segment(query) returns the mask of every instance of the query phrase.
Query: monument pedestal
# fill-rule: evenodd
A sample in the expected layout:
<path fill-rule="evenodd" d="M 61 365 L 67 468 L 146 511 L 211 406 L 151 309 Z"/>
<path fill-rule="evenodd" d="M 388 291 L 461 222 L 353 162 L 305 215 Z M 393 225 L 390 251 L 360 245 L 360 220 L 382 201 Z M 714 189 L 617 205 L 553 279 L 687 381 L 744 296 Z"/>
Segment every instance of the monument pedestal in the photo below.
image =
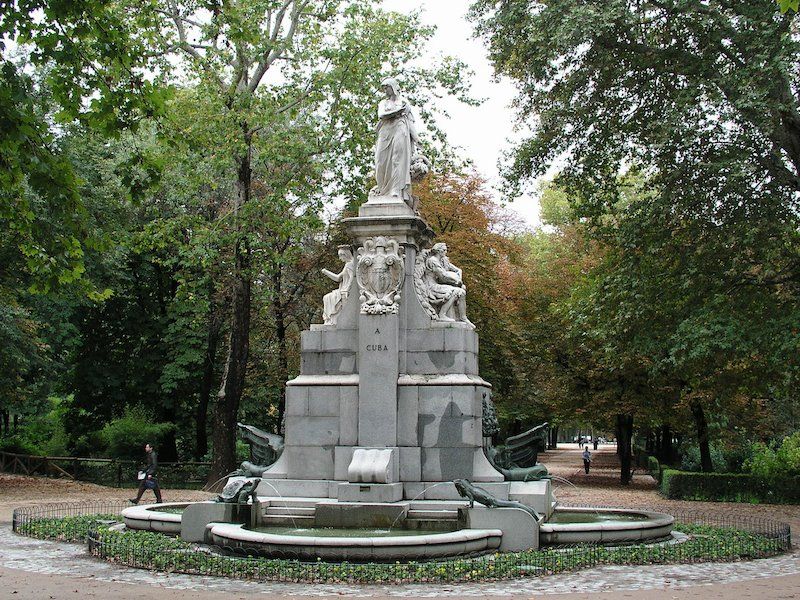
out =
<path fill-rule="evenodd" d="M 482 424 L 483 400 L 491 396 L 491 386 L 478 375 L 478 339 L 471 322 L 441 320 L 431 310 L 424 293 L 425 262 L 420 254 L 433 237 L 429 226 L 401 200 L 374 199 L 362 206 L 357 217 L 343 220 L 355 244 L 354 272 L 356 279 L 333 324 L 315 325 L 301 336 L 301 374 L 287 384 L 285 449 L 280 459 L 262 475 L 284 495 L 302 496 L 313 489 L 320 497 L 369 499 L 411 497 L 460 498 L 452 484 L 443 484 L 458 478 L 484 483 L 496 483 L 498 497 L 508 498 L 508 485 L 483 455 Z M 356 450 L 391 448 L 396 481 L 352 481 L 348 474 Z M 263 493 L 269 493 L 269 486 L 262 481 Z M 369 491 L 361 489 L 360 483 L 370 485 Z"/>

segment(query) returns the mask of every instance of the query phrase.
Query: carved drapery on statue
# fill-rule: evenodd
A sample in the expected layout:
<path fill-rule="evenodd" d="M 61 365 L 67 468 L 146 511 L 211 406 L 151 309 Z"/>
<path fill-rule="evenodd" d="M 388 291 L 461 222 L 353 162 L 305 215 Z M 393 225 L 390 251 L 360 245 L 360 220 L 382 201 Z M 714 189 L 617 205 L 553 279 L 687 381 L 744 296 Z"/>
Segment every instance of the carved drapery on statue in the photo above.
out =
<path fill-rule="evenodd" d="M 381 84 L 381 89 L 385 95 L 378 108 L 378 122 L 376 126 L 377 137 L 375 149 L 375 173 L 376 185 L 370 190 L 369 197 L 370 201 L 398 198 L 404 200 L 416 213 L 418 200 L 412 193 L 411 184 L 422 180 L 430 172 L 430 160 L 418 151 L 419 139 L 411 106 L 402 95 L 398 82 L 392 78 L 387 78 Z"/>
<path fill-rule="evenodd" d="M 321 269 L 323 274 L 335 282 L 339 283 L 338 288 L 330 292 L 323 297 L 323 320 L 325 324 L 335 325 L 339 312 L 347 299 L 353 278 L 353 271 L 352 252 L 349 246 L 343 245 L 338 248 L 338 255 L 340 259 L 344 264 L 343 269 L 338 273 L 334 273 L 326 269 Z"/>
<path fill-rule="evenodd" d="M 360 291 L 361 314 L 397 314 L 399 309 L 400 291 L 404 276 L 404 251 L 396 240 L 382 236 L 367 239 L 362 247 L 358 249 L 358 257 L 356 271 L 356 277 Z"/>
<path fill-rule="evenodd" d="M 446 321 L 459 321 L 471 324 L 466 315 L 466 288 L 463 283 L 462 276 L 462 270 L 451 264 L 447 256 L 447 246 L 443 243 L 437 243 L 430 249 L 419 252 L 415 261 L 414 278 L 415 291 L 421 304 L 433 320 Z"/>

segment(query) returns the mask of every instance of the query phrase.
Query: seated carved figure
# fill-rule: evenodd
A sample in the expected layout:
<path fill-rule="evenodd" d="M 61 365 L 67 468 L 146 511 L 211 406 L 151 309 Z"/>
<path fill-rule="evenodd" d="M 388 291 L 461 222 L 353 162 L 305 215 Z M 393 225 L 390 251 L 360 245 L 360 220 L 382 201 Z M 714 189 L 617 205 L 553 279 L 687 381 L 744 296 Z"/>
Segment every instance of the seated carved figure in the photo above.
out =
<path fill-rule="evenodd" d="M 443 243 L 437 243 L 430 250 L 426 250 L 420 253 L 415 271 L 415 282 L 420 300 L 433 319 L 444 321 L 458 321 L 470 323 L 466 315 L 466 289 L 462 280 L 462 270 L 451 264 L 447 256 L 447 246 Z"/>

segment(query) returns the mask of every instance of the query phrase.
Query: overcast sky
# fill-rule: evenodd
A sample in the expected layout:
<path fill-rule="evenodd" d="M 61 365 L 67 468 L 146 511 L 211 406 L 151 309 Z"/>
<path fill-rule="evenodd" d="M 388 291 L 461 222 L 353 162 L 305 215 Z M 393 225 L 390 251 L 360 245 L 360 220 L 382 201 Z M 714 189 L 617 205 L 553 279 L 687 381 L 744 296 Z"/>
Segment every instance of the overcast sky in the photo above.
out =
<path fill-rule="evenodd" d="M 482 41 L 472 38 L 473 28 L 465 17 L 470 2 L 466 0 L 384 0 L 383 5 L 385 9 L 405 13 L 418 9 L 422 10 L 421 19 L 424 24 L 436 25 L 437 29 L 429 49 L 432 56 L 450 54 L 463 60 L 475 73 L 473 84 L 474 96 L 486 99 L 480 107 L 469 107 L 455 100 L 448 101 L 446 107 L 451 119 L 439 123 L 447 134 L 450 143 L 463 148 L 463 155 L 473 161 L 479 172 L 496 188 L 499 184 L 498 165 L 504 149 L 508 147 L 508 140 L 513 137 L 513 112 L 510 105 L 515 95 L 515 89 L 509 81 L 493 81 L 493 70 L 487 59 L 487 52 Z M 534 198 L 524 197 L 510 205 L 528 224 L 535 226 L 540 224 L 538 203 Z"/>

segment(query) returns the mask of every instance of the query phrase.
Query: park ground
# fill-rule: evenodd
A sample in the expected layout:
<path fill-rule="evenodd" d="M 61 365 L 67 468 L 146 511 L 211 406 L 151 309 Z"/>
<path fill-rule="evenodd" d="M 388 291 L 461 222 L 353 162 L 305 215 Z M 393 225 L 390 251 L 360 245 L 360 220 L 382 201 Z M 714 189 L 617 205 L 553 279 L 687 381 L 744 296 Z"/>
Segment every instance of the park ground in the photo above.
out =
<path fill-rule="evenodd" d="M 551 473 L 569 480 L 572 485 L 555 480 L 555 493 L 561 503 L 572 505 L 602 505 L 673 511 L 695 510 L 715 513 L 769 518 L 791 524 L 795 553 L 800 545 L 800 505 L 741 504 L 667 500 L 658 494 L 656 482 L 643 471 L 636 471 L 630 486 L 619 485 L 619 466 L 613 446 L 607 445 L 594 452 L 592 467 L 588 476 L 584 472 L 579 447 L 575 444 L 562 444 L 557 451 L 549 451 L 540 457 Z M 137 583 L 96 579 L 92 573 L 92 559 L 87 558 L 85 569 L 68 576 L 8 568 L 0 561 L 0 597 L 18 600 L 60 600 L 70 598 L 104 598 L 118 600 L 152 596 L 164 600 L 200 599 L 205 600 L 252 598 L 254 592 L 206 591 L 180 589 L 156 584 L 151 581 Z M 770 599 L 800 598 L 800 572 L 782 576 L 692 587 L 582 593 L 579 588 L 568 594 L 546 594 L 548 598 L 568 597 L 577 600 L 624 598 L 648 600 L 685 600 L 699 598 L 712 600 L 725 598 Z M 52 502 L 75 502 L 99 499 L 127 499 L 133 494 L 130 489 L 109 488 L 89 483 L 19 476 L 0 473 L 0 528 L 9 529 L 13 508 Z M 259 598 L 270 599 L 357 597 L 359 593 L 337 592 L 321 588 L 310 595 L 296 596 L 277 593 L 273 584 L 267 592 L 254 594 Z M 200 491 L 164 490 L 164 499 L 205 499 L 212 495 Z M 534 598 L 541 594 L 518 595 L 510 591 L 497 596 L 481 595 L 482 600 L 513 597 Z M 364 596 L 377 599 L 381 596 L 365 592 Z M 420 595 L 424 595 L 424 586 L 420 586 Z"/>

